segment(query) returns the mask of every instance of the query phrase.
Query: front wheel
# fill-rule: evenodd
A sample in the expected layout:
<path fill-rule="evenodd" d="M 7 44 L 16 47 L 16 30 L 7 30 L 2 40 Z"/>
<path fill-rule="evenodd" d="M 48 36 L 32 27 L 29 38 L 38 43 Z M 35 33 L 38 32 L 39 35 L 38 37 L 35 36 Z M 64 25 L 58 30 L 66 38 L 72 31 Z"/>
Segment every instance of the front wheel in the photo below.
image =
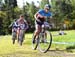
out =
<path fill-rule="evenodd" d="M 35 50 L 36 50 L 39 43 L 39 36 L 38 38 L 34 37 L 34 33 L 33 32 L 32 41 L 32 49 Z"/>
<path fill-rule="evenodd" d="M 12 43 L 15 44 L 16 36 L 16 32 L 12 32 Z"/>
<path fill-rule="evenodd" d="M 22 46 L 22 44 L 24 40 L 24 33 L 25 31 L 24 30 L 20 30 L 20 32 L 18 36 L 18 41 L 21 46 Z"/>
<path fill-rule="evenodd" d="M 49 49 L 51 46 L 52 40 L 52 36 L 50 32 L 49 31 L 45 31 L 43 34 L 42 31 L 39 35 L 39 42 L 38 49 L 42 52 L 46 53 Z"/>

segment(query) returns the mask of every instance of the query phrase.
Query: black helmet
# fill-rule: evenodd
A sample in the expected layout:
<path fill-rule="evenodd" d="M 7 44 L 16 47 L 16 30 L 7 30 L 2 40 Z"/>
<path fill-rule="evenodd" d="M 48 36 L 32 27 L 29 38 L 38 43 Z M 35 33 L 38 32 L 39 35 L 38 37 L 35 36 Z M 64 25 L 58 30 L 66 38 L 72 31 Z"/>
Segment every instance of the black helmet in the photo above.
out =
<path fill-rule="evenodd" d="M 51 7 L 51 5 L 47 4 L 43 7 L 46 8 L 50 9 Z"/>

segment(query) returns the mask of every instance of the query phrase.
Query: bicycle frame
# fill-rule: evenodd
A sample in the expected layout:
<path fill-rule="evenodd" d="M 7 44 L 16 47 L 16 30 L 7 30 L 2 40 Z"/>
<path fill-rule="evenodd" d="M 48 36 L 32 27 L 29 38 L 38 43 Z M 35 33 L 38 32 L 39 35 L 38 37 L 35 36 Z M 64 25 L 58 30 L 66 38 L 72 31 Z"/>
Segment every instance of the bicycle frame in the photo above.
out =
<path fill-rule="evenodd" d="M 24 36 L 25 30 L 19 29 L 17 31 L 17 38 L 19 43 L 20 41 L 20 44 L 21 46 L 24 39 Z"/>

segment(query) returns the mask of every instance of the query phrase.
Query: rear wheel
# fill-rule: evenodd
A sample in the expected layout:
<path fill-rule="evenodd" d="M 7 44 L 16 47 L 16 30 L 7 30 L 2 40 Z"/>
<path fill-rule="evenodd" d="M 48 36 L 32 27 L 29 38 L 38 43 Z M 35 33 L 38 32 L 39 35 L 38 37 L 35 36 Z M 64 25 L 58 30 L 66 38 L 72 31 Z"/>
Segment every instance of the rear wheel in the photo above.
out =
<path fill-rule="evenodd" d="M 38 48 L 41 52 L 45 52 L 44 53 L 48 51 L 51 46 L 52 40 L 52 36 L 50 32 L 46 31 L 44 32 L 46 33 L 40 33 L 39 36 L 39 43 Z"/>

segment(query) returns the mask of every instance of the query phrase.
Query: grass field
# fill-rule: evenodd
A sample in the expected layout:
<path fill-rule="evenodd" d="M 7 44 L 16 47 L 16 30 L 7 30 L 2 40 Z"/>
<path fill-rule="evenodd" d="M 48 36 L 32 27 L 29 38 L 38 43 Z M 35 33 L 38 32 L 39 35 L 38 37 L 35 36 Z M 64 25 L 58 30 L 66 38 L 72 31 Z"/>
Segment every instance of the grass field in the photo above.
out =
<path fill-rule="evenodd" d="M 54 44 L 53 42 L 52 45 L 49 51 L 47 53 L 42 53 L 37 50 L 32 50 L 32 48 L 31 48 L 32 33 L 30 33 L 25 35 L 25 39 L 23 44 L 23 46 L 20 46 L 17 42 L 16 40 L 16 43 L 14 45 L 12 44 L 11 35 L 6 35 L 6 36 L 0 36 L 0 57 L 58 57 L 59 56 L 59 57 L 62 57 L 63 53 L 65 54 L 65 53 L 71 53 L 71 54 L 74 54 L 75 53 L 75 45 L 71 45 L 71 44 L 70 45 L 63 44 L 61 45 L 61 44 Z M 58 31 L 51 32 L 53 36 L 53 41 L 56 41 L 56 42 L 75 42 L 75 30 L 64 31 L 67 33 L 67 35 L 62 35 L 62 36 L 54 36 L 56 34 L 58 33 Z M 57 55 L 56 53 L 58 53 Z M 60 54 L 62 54 L 60 55 Z M 56 55 L 55 55 L 56 54 Z M 67 57 L 67 56 L 66 56 Z"/>

